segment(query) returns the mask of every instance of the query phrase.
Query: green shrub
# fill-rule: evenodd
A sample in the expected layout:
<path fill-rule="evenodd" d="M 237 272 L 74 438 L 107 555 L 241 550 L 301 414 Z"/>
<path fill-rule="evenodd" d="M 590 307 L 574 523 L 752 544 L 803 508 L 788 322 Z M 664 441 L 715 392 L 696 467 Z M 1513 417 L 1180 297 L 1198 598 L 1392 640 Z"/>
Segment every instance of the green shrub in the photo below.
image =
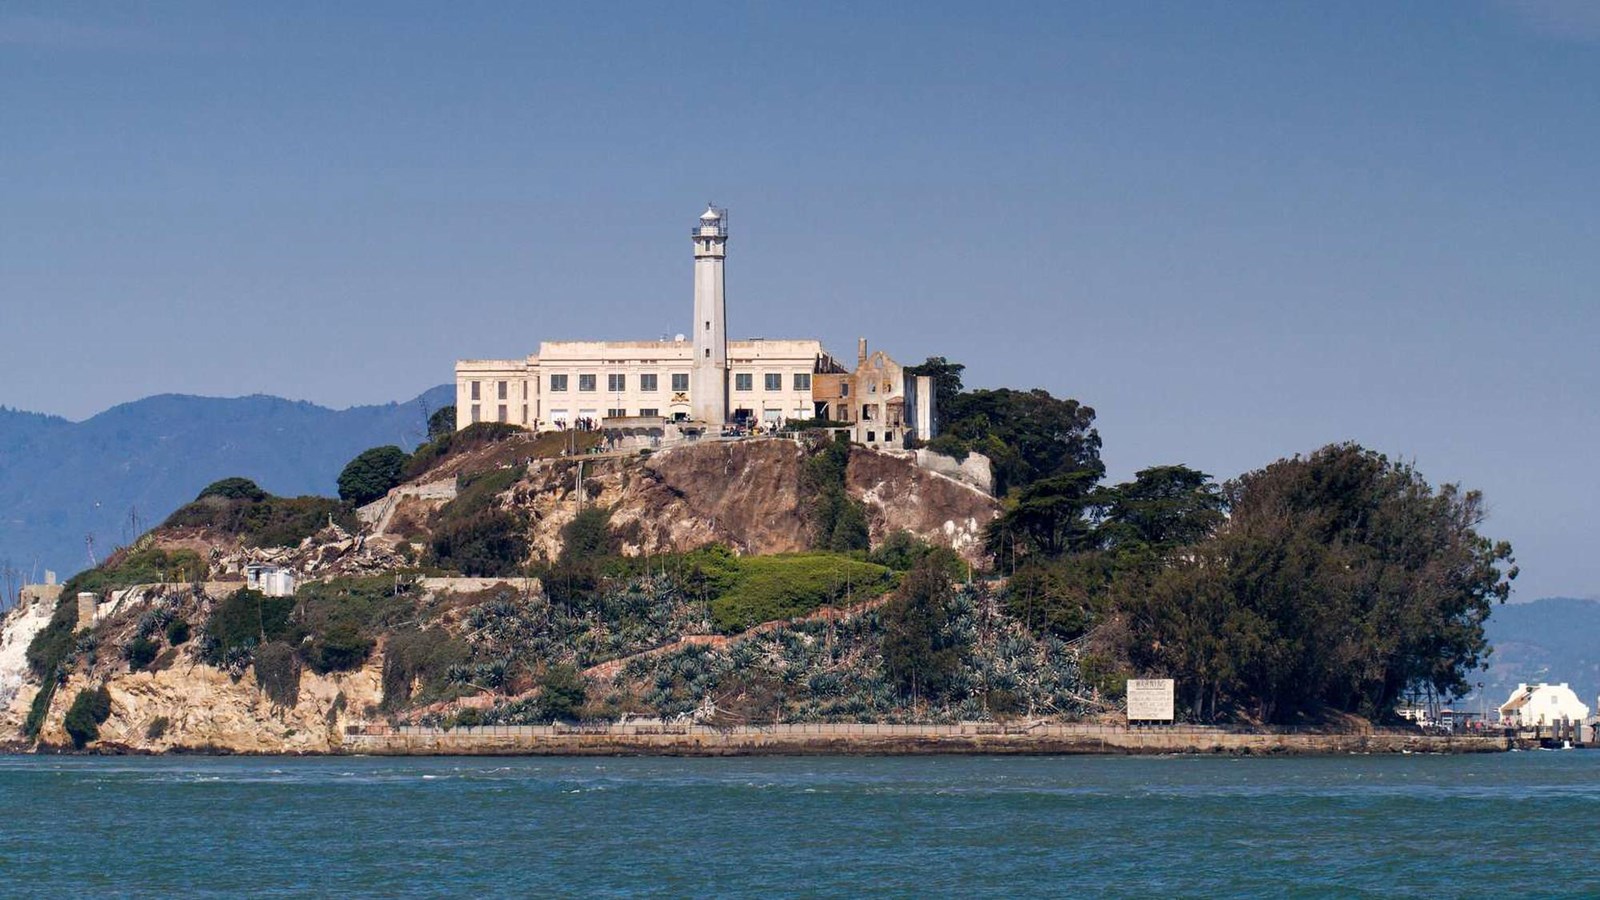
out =
<path fill-rule="evenodd" d="M 448 436 L 456 430 L 456 424 L 457 406 L 449 405 L 436 410 L 429 416 L 427 424 L 428 440 L 432 442 Z"/>
<path fill-rule="evenodd" d="M 412 699 L 414 688 L 419 685 L 422 696 L 436 698 L 443 693 L 448 681 L 448 672 L 452 666 L 467 664 L 472 655 L 472 647 L 464 641 L 451 635 L 442 628 L 422 630 L 411 627 L 390 633 L 385 645 L 383 672 L 383 709 L 390 710 L 401 708 Z"/>
<path fill-rule="evenodd" d="M 461 727 L 478 727 L 484 723 L 484 714 L 482 710 L 472 707 L 461 708 L 456 712 L 446 727 L 450 728 Z"/>
<path fill-rule="evenodd" d="M 114 554 L 99 566 L 79 573 L 66 581 L 50 622 L 31 640 L 26 656 L 30 671 L 42 681 L 46 681 L 62 671 L 76 644 L 74 635 L 77 623 L 77 594 L 83 591 L 103 596 L 108 592 L 136 585 L 205 577 L 207 566 L 194 551 L 183 549 L 168 551 L 153 547 L 137 546 Z"/>
<path fill-rule="evenodd" d="M 837 554 L 811 553 L 739 558 L 732 584 L 711 602 L 713 620 L 718 630 L 725 632 L 739 631 L 763 622 L 800 616 L 826 605 L 874 597 L 894 586 L 894 575 L 885 567 Z"/>
<path fill-rule="evenodd" d="M 249 479 L 238 477 L 230 477 L 214 482 L 206 487 L 198 496 L 197 500 L 213 497 L 218 497 L 228 500 L 237 500 L 258 501 L 267 499 L 270 495 Z"/>
<path fill-rule="evenodd" d="M 124 649 L 124 654 L 129 664 L 131 671 L 138 671 L 146 668 L 154 661 L 158 654 L 160 648 L 158 644 L 145 636 L 139 636 L 128 642 Z"/>
<path fill-rule="evenodd" d="M 340 498 L 360 506 L 381 498 L 402 481 L 401 473 L 409 457 L 399 446 L 387 445 L 369 449 L 356 456 L 343 469 L 338 477 L 337 482 Z"/>
<path fill-rule="evenodd" d="M 191 636 L 191 627 L 186 619 L 175 618 L 165 627 L 165 634 L 169 644 L 175 647 L 187 642 Z"/>
<path fill-rule="evenodd" d="M 587 698 L 587 683 L 581 673 L 572 665 L 560 664 L 549 667 L 538 683 L 540 687 L 539 704 L 540 716 L 548 721 L 566 721 L 575 720 Z"/>
<path fill-rule="evenodd" d="M 164 527 L 191 527 L 208 528 L 238 536 L 247 547 L 292 547 L 326 527 L 330 520 L 348 530 L 355 530 L 357 524 L 353 505 L 329 498 L 310 496 L 288 498 L 265 495 L 259 498 L 248 496 L 229 497 L 222 494 L 204 494 L 175 512 L 164 522 Z"/>
<path fill-rule="evenodd" d="M 350 623 L 342 622 L 331 625 L 324 633 L 314 635 L 305 650 L 308 665 L 319 674 L 348 671 L 358 668 L 365 662 L 374 645 L 374 640 L 362 634 L 356 626 Z"/>
<path fill-rule="evenodd" d="M 79 691 L 65 716 L 64 726 L 77 749 L 81 749 L 98 738 L 100 725 L 109 718 L 111 710 L 111 700 L 108 690 L 103 686 L 95 690 L 85 689 Z"/>
<path fill-rule="evenodd" d="M 528 433 L 526 429 L 510 424 L 494 422 L 474 423 L 459 431 L 450 431 L 442 434 L 416 449 L 402 470 L 403 480 L 412 480 L 434 468 L 451 456 L 458 455 L 480 447 L 500 442 L 515 435 Z"/>
<path fill-rule="evenodd" d="M 308 666 L 320 674 L 357 668 L 368 658 L 379 633 L 414 616 L 416 587 L 411 583 L 386 576 L 335 579 L 305 584 L 298 590 L 297 626 L 312 639 L 301 648 L 302 657 Z"/>
<path fill-rule="evenodd" d="M 529 551 L 521 517 L 505 510 L 486 510 L 466 520 L 452 520 L 436 526 L 429 548 L 428 564 L 470 576 L 485 577 L 500 577 L 517 575 Z"/>
<path fill-rule="evenodd" d="M 846 493 L 846 478 L 851 446 L 847 434 L 839 433 L 805 460 L 801 472 L 800 491 L 809 502 L 813 548 L 843 552 L 868 549 L 869 540 L 864 507 Z"/>
<path fill-rule="evenodd" d="M 24 723 L 23 733 L 30 739 L 37 738 L 48 713 L 50 704 L 58 686 L 58 678 L 52 677 L 46 680 L 34 697 Z"/>
<path fill-rule="evenodd" d="M 170 727 L 170 720 L 165 716 L 157 716 L 148 725 L 145 732 L 147 740 L 158 740 L 164 736 Z"/>
<path fill-rule="evenodd" d="M 295 642 L 299 635 L 290 619 L 297 601 L 291 597 L 268 597 L 259 591 L 242 587 L 217 604 L 205 627 L 206 640 L 202 659 L 213 665 L 224 665 L 230 657 L 241 651 L 248 654 L 258 645 L 274 641 Z"/>
<path fill-rule="evenodd" d="M 433 520 L 439 523 L 444 523 L 469 519 L 496 507 L 499 496 L 508 490 L 522 478 L 526 471 L 524 466 L 495 469 L 461 476 L 457 480 L 457 496 L 434 513 Z"/>
<path fill-rule="evenodd" d="M 301 668 L 293 647 L 281 641 L 274 641 L 262 645 L 255 650 L 253 663 L 255 678 L 262 692 L 278 706 L 292 708 L 298 703 Z"/>

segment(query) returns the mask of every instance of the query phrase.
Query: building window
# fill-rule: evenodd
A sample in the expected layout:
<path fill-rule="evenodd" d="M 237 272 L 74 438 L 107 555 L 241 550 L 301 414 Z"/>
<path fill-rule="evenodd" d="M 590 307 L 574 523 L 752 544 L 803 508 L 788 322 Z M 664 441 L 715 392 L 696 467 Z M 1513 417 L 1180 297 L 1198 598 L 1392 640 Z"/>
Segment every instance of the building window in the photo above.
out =
<path fill-rule="evenodd" d="M 507 405 L 503 404 L 498 404 L 498 416 L 497 421 L 501 423 L 506 423 L 508 420 Z"/>
<path fill-rule="evenodd" d="M 710 348 L 706 348 L 704 352 L 704 356 L 709 359 L 711 356 L 711 352 Z"/>
<path fill-rule="evenodd" d="M 670 376 L 671 384 L 671 390 L 675 392 L 683 392 L 689 390 L 689 375 L 686 373 L 674 373 Z"/>
<path fill-rule="evenodd" d="M 550 390 L 553 392 L 564 392 L 568 390 L 568 375 L 564 374 L 552 374 L 550 377 Z"/>
<path fill-rule="evenodd" d="M 497 399 L 502 400 L 508 399 L 508 382 L 504 381 L 499 381 L 497 385 Z"/>
<path fill-rule="evenodd" d="M 875 432 L 871 431 L 866 431 L 866 443 L 876 443 L 876 436 Z"/>
<path fill-rule="evenodd" d="M 652 393 L 658 391 L 658 377 L 655 373 L 640 374 L 640 388 L 641 392 Z"/>
<path fill-rule="evenodd" d="M 753 373 L 735 373 L 735 391 L 753 391 Z"/>
<path fill-rule="evenodd" d="M 472 400 L 476 401 L 481 399 L 480 394 L 480 382 L 474 381 L 471 384 L 470 394 Z"/>
<path fill-rule="evenodd" d="M 621 408 L 612 408 L 607 410 L 607 418 L 621 418 L 626 417 L 626 410 Z"/>
<path fill-rule="evenodd" d="M 621 392 L 626 390 L 626 376 L 623 374 L 608 374 L 608 391 L 613 392 Z"/>
<path fill-rule="evenodd" d="M 581 392 L 594 392 L 596 389 L 596 382 L 597 376 L 593 374 L 580 374 L 578 377 L 578 390 Z"/>
<path fill-rule="evenodd" d="M 766 373 L 764 376 L 764 389 L 767 391 L 780 391 L 782 383 L 781 373 Z"/>
<path fill-rule="evenodd" d="M 840 397 L 848 397 L 850 394 L 850 384 L 847 382 L 842 382 L 840 386 Z"/>
<path fill-rule="evenodd" d="M 793 377 L 793 389 L 797 391 L 807 391 L 811 390 L 811 373 L 795 373 Z"/>
<path fill-rule="evenodd" d="M 876 421 L 875 411 L 875 407 L 871 405 L 863 405 L 861 417 L 861 421 Z"/>
<path fill-rule="evenodd" d="M 481 407 L 477 404 L 472 404 L 470 414 L 471 424 L 478 424 L 481 420 Z"/>
<path fill-rule="evenodd" d="M 639 417 L 658 417 L 660 414 L 658 408 L 641 408 L 639 412 Z"/>

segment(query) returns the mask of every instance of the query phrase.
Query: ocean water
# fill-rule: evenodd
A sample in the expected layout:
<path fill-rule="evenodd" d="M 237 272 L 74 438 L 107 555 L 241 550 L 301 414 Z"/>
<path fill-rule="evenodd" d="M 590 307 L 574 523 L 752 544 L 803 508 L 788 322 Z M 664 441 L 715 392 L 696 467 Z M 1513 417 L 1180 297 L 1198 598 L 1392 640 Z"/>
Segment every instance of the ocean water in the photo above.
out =
<path fill-rule="evenodd" d="M 1477 895 L 1600 896 L 1600 750 L 1469 756 L 1353 756 L 1320 758 L 1058 757 L 640 759 L 632 758 L 148 758 L 0 757 L 0 894 L 39 896 L 97 895 L 658 896 L 1473 896 Z"/>

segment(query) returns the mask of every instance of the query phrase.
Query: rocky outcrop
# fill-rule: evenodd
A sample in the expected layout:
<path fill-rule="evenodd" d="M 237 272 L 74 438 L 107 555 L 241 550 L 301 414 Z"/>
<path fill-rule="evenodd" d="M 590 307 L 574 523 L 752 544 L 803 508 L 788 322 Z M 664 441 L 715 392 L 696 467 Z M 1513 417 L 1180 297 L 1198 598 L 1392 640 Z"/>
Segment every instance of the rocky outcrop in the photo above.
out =
<path fill-rule="evenodd" d="M 55 607 L 53 602 L 34 601 L 22 604 L 0 617 L 0 741 L 20 731 L 29 707 L 37 690 L 37 686 L 29 683 L 26 650 L 34 638 L 48 623 Z"/>
<path fill-rule="evenodd" d="M 221 670 L 196 663 L 185 653 L 171 666 L 155 672 L 120 672 L 103 681 L 111 699 L 111 716 L 100 728 L 100 738 L 94 747 L 142 752 L 189 751 L 248 753 L 323 753 L 338 750 L 345 726 L 370 719 L 381 698 L 381 657 L 375 655 L 361 670 L 321 676 L 309 671 L 302 673 L 297 701 L 292 707 L 275 704 L 259 689 L 251 672 L 238 679 Z M 40 733 L 42 746 L 71 746 L 63 725 L 64 714 L 79 691 L 99 686 L 79 672 L 58 689 Z"/>
<path fill-rule="evenodd" d="M 847 472 L 847 487 L 851 495 L 861 500 L 867 509 L 871 536 L 874 543 L 895 530 L 906 530 L 931 543 L 950 547 L 969 562 L 979 563 L 983 556 L 983 530 L 998 513 L 998 503 L 985 492 L 967 484 L 912 464 L 905 458 L 887 453 L 857 448 L 852 452 Z"/>
<path fill-rule="evenodd" d="M 804 551 L 809 545 L 808 520 L 810 499 L 801 494 L 801 469 L 807 451 L 793 440 L 769 439 L 682 445 L 649 456 L 556 461 L 535 465 L 506 501 L 530 514 L 530 540 L 535 552 L 552 558 L 560 553 L 562 529 L 577 512 L 580 490 L 584 502 L 604 504 L 612 509 L 612 523 L 624 537 L 625 553 L 648 554 L 689 550 L 715 541 L 746 555 Z M 998 512 L 998 502 L 979 489 L 914 465 L 909 457 L 857 448 L 851 453 L 846 490 L 865 505 L 874 542 L 897 530 L 906 530 L 933 544 L 947 546 L 973 562 L 981 560 L 981 530 Z"/>

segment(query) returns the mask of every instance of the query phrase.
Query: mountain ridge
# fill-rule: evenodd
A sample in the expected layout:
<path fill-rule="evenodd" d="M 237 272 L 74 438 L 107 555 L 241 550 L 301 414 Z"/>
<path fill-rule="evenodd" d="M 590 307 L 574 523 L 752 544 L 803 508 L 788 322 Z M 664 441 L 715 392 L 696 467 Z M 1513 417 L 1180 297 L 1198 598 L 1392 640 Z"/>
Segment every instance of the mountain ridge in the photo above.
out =
<path fill-rule="evenodd" d="M 121 403 L 76 422 L 50 414 L 0 407 L 0 562 L 20 569 L 27 580 L 41 579 L 46 568 L 65 576 L 90 564 L 90 539 L 97 557 L 163 519 L 213 480 L 236 475 L 247 477 L 280 494 L 335 494 L 337 473 L 350 458 L 373 445 L 394 444 L 410 449 L 423 441 L 428 413 L 453 401 L 453 388 L 440 384 L 408 400 L 335 409 L 265 393 L 225 398 L 167 392 Z"/>

